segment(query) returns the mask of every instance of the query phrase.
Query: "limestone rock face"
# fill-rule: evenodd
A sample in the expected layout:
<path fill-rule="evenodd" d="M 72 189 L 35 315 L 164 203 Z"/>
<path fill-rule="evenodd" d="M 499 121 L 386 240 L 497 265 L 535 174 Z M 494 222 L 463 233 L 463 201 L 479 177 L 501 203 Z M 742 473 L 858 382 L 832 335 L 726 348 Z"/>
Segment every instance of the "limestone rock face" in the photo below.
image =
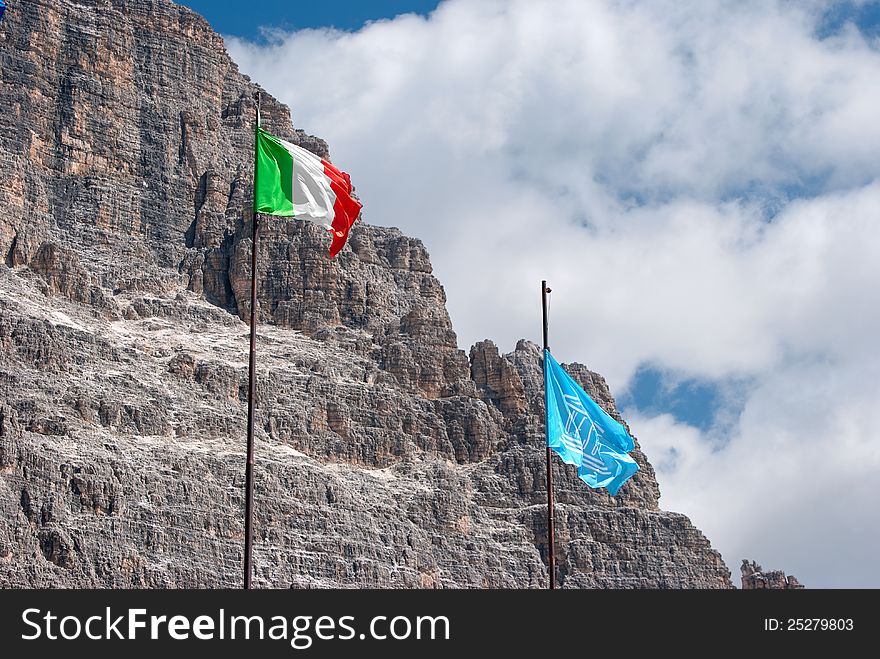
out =
<path fill-rule="evenodd" d="M 11 3 L 0 30 L 0 236 L 0 587 L 235 587 L 241 581 L 249 297 L 252 220 L 250 209 L 255 85 L 230 61 L 220 37 L 196 14 L 167 0 L 32 0 Z M 260 586 L 461 587 L 542 587 L 547 576 L 541 351 L 527 340 L 505 355 L 489 340 L 461 352 L 424 244 L 395 230 L 358 222 L 343 253 L 330 261 L 327 232 L 309 223 L 261 219 L 258 249 L 258 346 L 255 583 Z M 633 452 L 642 469 L 615 497 L 587 488 L 570 468 L 556 462 L 558 580 L 563 587 L 731 587 L 729 571 L 703 535 L 683 516 L 658 509 L 659 487 L 644 453 Z M 287 108 L 262 92 L 262 116 L 267 129 L 328 158 L 327 144 L 294 128 Z M 610 414 L 620 418 L 603 378 L 576 363 L 567 368 Z"/>
<path fill-rule="evenodd" d="M 762 567 L 755 562 L 744 559 L 741 566 L 741 577 L 742 589 L 801 589 L 805 588 L 794 575 L 786 575 L 782 570 L 764 571 Z"/>

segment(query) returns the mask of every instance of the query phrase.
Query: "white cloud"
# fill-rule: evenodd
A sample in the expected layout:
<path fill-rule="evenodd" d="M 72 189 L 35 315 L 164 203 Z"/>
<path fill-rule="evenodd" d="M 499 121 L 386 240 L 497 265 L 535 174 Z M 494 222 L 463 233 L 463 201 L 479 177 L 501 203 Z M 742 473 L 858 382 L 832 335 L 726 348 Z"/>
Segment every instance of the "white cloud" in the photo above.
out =
<path fill-rule="evenodd" d="M 551 343 L 563 360 L 580 360 L 606 375 L 616 391 L 624 387 L 639 364 L 648 361 L 689 377 L 748 379 L 744 410 L 724 446 L 665 417 L 632 419 L 632 425 L 659 470 L 664 505 L 691 514 L 736 569 L 741 556 L 791 570 L 809 585 L 880 585 L 880 571 L 866 556 L 878 546 L 878 518 L 872 507 L 879 492 L 870 475 L 879 467 L 880 358 L 875 348 L 880 329 L 880 95 L 879 47 L 851 27 L 821 41 L 814 35 L 826 2 L 700 2 L 449 0 L 427 18 L 409 15 L 368 25 L 359 32 L 307 31 L 279 35 L 266 47 L 229 39 L 228 46 L 243 70 L 292 107 L 295 124 L 328 139 L 334 160 L 352 174 L 370 223 L 395 226 L 424 239 L 449 297 L 449 307 L 463 347 L 488 335 L 508 350 L 519 336 L 540 339 L 539 281 L 546 277 L 552 286 Z M 673 439 L 680 456 L 676 468 L 664 469 L 663 450 Z"/>
<path fill-rule="evenodd" d="M 812 587 L 876 587 L 879 580 L 873 565 L 880 539 L 880 511 L 877 507 L 876 473 L 880 466 L 880 444 L 877 440 L 880 414 L 875 386 L 880 372 L 875 364 L 833 370 L 821 361 L 789 365 L 766 379 L 752 392 L 732 437 L 704 437 L 697 429 L 674 421 L 668 414 L 650 418 L 631 415 L 628 422 L 640 432 L 642 444 L 655 466 L 667 506 L 691 515 L 735 570 L 742 558 L 753 557 L 768 568 L 784 568 Z"/>

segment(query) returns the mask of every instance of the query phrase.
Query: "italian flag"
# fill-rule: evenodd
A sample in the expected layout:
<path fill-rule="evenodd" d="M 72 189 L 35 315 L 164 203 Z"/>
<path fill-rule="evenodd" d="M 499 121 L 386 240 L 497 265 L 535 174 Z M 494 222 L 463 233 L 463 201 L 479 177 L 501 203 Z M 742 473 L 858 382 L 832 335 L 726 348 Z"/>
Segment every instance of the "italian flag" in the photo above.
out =
<path fill-rule="evenodd" d="M 256 137 L 254 213 L 308 220 L 324 226 L 333 235 L 329 256 L 334 257 L 345 244 L 350 229 L 360 212 L 363 205 L 352 196 L 352 187 L 349 175 L 305 149 L 272 135 L 258 127 Z"/>

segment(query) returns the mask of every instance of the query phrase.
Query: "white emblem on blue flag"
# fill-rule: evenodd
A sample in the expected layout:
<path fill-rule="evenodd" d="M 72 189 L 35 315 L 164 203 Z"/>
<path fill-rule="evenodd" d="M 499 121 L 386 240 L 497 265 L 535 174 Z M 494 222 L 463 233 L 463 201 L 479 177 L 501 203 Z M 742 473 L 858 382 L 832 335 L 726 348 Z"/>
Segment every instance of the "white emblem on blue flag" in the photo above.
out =
<path fill-rule="evenodd" d="M 605 431 L 596 424 L 578 397 L 570 394 L 563 394 L 563 401 L 567 411 L 567 419 L 561 439 L 569 450 L 580 455 L 584 463 L 595 469 L 598 473 L 607 475 L 611 473 L 602 460 L 600 453 L 601 444 L 598 439 Z"/>

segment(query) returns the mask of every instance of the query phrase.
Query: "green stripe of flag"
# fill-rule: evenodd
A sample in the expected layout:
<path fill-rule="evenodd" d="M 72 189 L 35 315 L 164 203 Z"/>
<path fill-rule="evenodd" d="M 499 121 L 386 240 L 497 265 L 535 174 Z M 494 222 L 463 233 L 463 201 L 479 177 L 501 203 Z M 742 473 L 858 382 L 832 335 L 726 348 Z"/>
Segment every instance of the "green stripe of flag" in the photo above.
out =
<path fill-rule="evenodd" d="M 258 127 L 256 139 L 254 208 L 255 213 L 290 217 L 294 216 L 293 203 L 293 157 L 276 137 Z"/>

